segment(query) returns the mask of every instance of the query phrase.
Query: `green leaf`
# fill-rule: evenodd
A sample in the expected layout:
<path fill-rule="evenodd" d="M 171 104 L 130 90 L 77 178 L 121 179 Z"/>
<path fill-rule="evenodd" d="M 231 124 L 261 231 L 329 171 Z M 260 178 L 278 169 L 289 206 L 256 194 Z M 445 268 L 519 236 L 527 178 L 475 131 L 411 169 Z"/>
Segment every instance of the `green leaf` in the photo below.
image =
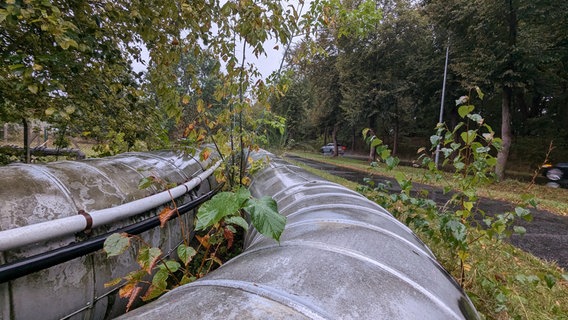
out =
<path fill-rule="evenodd" d="M 473 121 L 480 125 L 483 124 L 484 119 L 478 114 L 468 114 L 467 117 Z"/>
<path fill-rule="evenodd" d="M 177 249 L 177 253 L 179 258 L 184 264 L 184 265 L 188 265 L 191 261 L 193 257 L 197 254 L 196 250 L 193 247 L 184 245 L 185 244 L 181 244 Z"/>
<path fill-rule="evenodd" d="M 225 219 L 225 223 L 230 224 L 236 225 L 242 227 L 246 232 L 248 229 L 249 225 L 247 221 L 243 218 L 239 216 L 233 216 Z"/>
<path fill-rule="evenodd" d="M 466 132 L 462 132 L 460 136 L 465 143 L 467 145 L 471 144 L 474 140 L 476 138 L 477 134 L 475 130 L 469 130 Z"/>
<path fill-rule="evenodd" d="M 235 214 L 238 210 L 242 208 L 242 204 L 238 202 L 242 200 L 243 194 L 236 195 L 235 193 L 229 192 L 223 192 L 214 196 L 213 198 L 206 202 L 198 208 L 196 230 L 203 230 L 214 225 L 224 218 Z"/>
<path fill-rule="evenodd" d="M 138 189 L 142 190 L 150 187 L 153 183 L 155 179 L 154 177 L 150 176 L 151 177 L 146 177 L 141 179 L 139 182 Z"/>
<path fill-rule="evenodd" d="M 106 252 L 108 257 L 115 256 L 119 255 L 123 253 L 129 248 L 130 244 L 130 237 L 125 233 L 114 233 L 108 237 L 105 241 L 102 249 Z"/>
<path fill-rule="evenodd" d="M 433 135 L 430 137 L 430 141 L 432 145 L 433 146 L 434 146 L 438 145 L 441 139 L 441 137 L 437 135 Z"/>
<path fill-rule="evenodd" d="M 391 170 L 395 168 L 398 164 L 400 160 L 396 157 L 391 157 L 389 156 L 385 161 L 386 165 L 387 163 L 388 170 Z"/>
<path fill-rule="evenodd" d="M 458 108 L 458 113 L 462 119 L 463 118 L 464 118 L 470 113 L 474 110 L 474 106 L 472 105 L 463 105 Z"/>
<path fill-rule="evenodd" d="M 160 271 L 161 270 L 163 270 L 167 272 L 171 272 L 173 273 L 178 271 L 181 266 L 179 262 L 172 260 L 168 260 L 163 263 L 159 264 Z"/>
<path fill-rule="evenodd" d="M 243 207 L 246 201 L 251 198 L 251 194 L 249 190 L 248 189 L 244 187 L 240 187 L 237 191 L 235 195 L 236 195 L 236 199 L 239 209 Z"/>
<path fill-rule="evenodd" d="M 156 264 L 157 264 L 158 260 L 162 254 L 162 252 L 159 248 L 153 247 L 149 247 L 143 246 L 145 247 L 140 248 L 139 253 L 138 251 L 137 261 L 141 268 L 145 270 L 149 275 Z"/>
<path fill-rule="evenodd" d="M 483 100 L 484 96 L 484 94 L 481 89 L 477 86 L 475 88 L 479 98 L 482 100 Z"/>
<path fill-rule="evenodd" d="M 45 114 L 46 116 L 50 116 L 54 114 L 56 110 L 54 109 L 56 108 L 50 107 L 45 110 Z"/>
<path fill-rule="evenodd" d="M 28 85 L 28 87 L 27 87 L 30 92 L 34 94 L 37 94 L 39 89 L 37 85 L 33 84 L 32 85 Z"/>
<path fill-rule="evenodd" d="M 277 204 L 271 197 L 265 196 L 260 199 L 252 198 L 248 200 L 245 209 L 250 215 L 252 224 L 260 233 L 279 242 L 280 237 L 285 228 L 286 218 L 278 213 Z"/>
<path fill-rule="evenodd" d="M 514 226 L 513 229 L 515 233 L 516 234 L 517 234 L 521 235 L 526 234 L 526 228 L 525 228 L 521 226 Z"/>
<path fill-rule="evenodd" d="M 467 228 L 462 223 L 457 220 L 451 220 L 447 222 L 445 226 L 446 230 L 450 231 L 454 239 L 459 242 L 462 242 L 466 240 L 466 232 Z"/>
<path fill-rule="evenodd" d="M 546 274 L 544 277 L 544 279 L 546 283 L 548 288 L 551 289 L 556 283 L 556 279 L 553 275 L 549 274 Z"/>
<path fill-rule="evenodd" d="M 382 145 L 383 141 L 380 139 L 376 137 L 371 141 L 371 143 L 370 147 L 372 148 L 376 148 L 378 146 Z"/>

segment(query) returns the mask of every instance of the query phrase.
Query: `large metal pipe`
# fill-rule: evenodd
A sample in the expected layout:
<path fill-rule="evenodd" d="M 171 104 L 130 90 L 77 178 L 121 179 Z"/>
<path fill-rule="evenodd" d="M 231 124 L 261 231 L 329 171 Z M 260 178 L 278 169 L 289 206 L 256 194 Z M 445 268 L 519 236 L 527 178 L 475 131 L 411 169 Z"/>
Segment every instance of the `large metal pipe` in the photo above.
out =
<path fill-rule="evenodd" d="M 287 216 L 287 224 L 279 244 L 252 229 L 247 236 L 245 251 L 202 279 L 171 291 L 156 301 L 123 315 L 120 319 L 391 319 L 479 319 L 478 315 L 471 301 L 454 280 L 437 261 L 429 249 L 405 226 L 384 209 L 360 195 L 341 186 L 327 181 L 270 155 L 270 165 L 252 178 L 251 192 L 255 197 L 270 196 L 277 201 L 280 213 Z M 261 152 L 255 156 L 267 156 Z"/>
<path fill-rule="evenodd" d="M 188 181 L 168 190 L 146 197 L 113 207 L 87 212 L 83 211 L 79 214 L 24 226 L 7 230 L 0 231 L 0 251 L 5 251 L 39 242 L 70 235 L 90 229 L 95 228 L 131 217 L 151 210 L 170 202 L 174 199 L 178 198 L 198 186 L 212 174 L 216 168 L 220 165 L 221 161 L 218 161 L 215 165 Z"/>
<path fill-rule="evenodd" d="M 58 250 L 69 249 L 74 251 L 84 240 L 86 245 L 103 235 L 131 226 L 155 216 L 169 201 L 171 192 L 180 204 L 189 202 L 211 190 L 215 185 L 214 179 L 198 186 L 213 170 L 206 170 L 212 161 L 201 162 L 193 157 L 168 151 L 147 153 L 128 153 L 106 158 L 56 162 L 43 165 L 15 164 L 0 168 L 2 180 L 0 187 L 0 242 L 2 246 L 0 253 L 0 265 L 8 267 L 12 264 L 59 255 Z M 118 298 L 114 289 L 105 288 L 104 283 L 128 273 L 137 266 L 135 253 L 131 252 L 109 260 L 103 252 L 99 251 L 0 284 L 0 319 L 99 319 L 116 317 L 125 311 L 126 302 Z M 161 248 L 163 252 L 170 252 L 181 242 L 182 236 L 179 224 L 183 222 L 185 230 L 190 230 L 193 222 L 193 215 L 185 215 L 180 219 L 168 222 L 164 228 L 155 227 L 140 235 L 146 242 Z M 180 186 L 175 190 L 161 194 L 156 188 L 141 190 L 137 187 L 141 179 L 151 175 Z M 68 221 L 77 221 L 78 228 L 68 226 Z M 89 223 L 89 230 L 82 232 Z M 149 197 L 150 200 L 137 201 Z"/>

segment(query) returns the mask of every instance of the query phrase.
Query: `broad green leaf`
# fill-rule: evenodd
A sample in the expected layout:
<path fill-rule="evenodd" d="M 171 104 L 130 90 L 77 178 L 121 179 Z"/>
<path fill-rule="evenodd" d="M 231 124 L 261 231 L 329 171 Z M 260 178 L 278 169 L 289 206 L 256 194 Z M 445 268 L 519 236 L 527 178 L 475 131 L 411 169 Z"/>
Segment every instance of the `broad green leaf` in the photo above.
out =
<path fill-rule="evenodd" d="M 171 272 L 174 273 L 178 271 L 181 266 L 179 262 L 172 260 L 168 260 L 164 262 L 166 263 L 161 263 L 158 265 L 160 269 L 160 271 L 162 270 L 167 272 Z"/>
<path fill-rule="evenodd" d="M 456 220 L 451 220 L 446 223 L 444 227 L 452 234 L 453 238 L 459 242 L 465 241 L 466 239 L 466 232 L 467 228 L 460 222 Z"/>
<path fill-rule="evenodd" d="M 441 137 L 437 135 L 433 135 L 430 137 L 430 141 L 432 145 L 433 146 L 434 146 L 438 145 L 441 139 Z"/>
<path fill-rule="evenodd" d="M 473 111 L 475 107 L 472 105 L 463 105 L 458 108 L 458 113 L 462 119 L 463 118 L 464 118 Z"/>
<path fill-rule="evenodd" d="M 399 171 L 395 173 L 395 178 L 398 184 L 402 186 L 403 185 L 406 183 L 407 179 L 406 175 L 403 173 Z"/>
<path fill-rule="evenodd" d="M 286 218 L 278 213 L 277 204 L 271 197 L 265 196 L 260 199 L 252 198 L 248 200 L 245 209 L 250 215 L 252 224 L 260 233 L 279 242 L 280 237 L 285 228 Z"/>
<path fill-rule="evenodd" d="M 235 193 L 229 192 L 223 192 L 214 196 L 213 198 L 206 202 L 198 208 L 196 230 L 203 230 L 214 225 L 224 218 L 235 214 L 242 206 L 239 202 L 241 200 Z"/>
<path fill-rule="evenodd" d="M 370 147 L 372 148 L 376 148 L 378 146 L 382 145 L 383 141 L 380 139 L 376 137 L 371 141 L 371 143 Z"/>
<path fill-rule="evenodd" d="M 102 249 L 106 252 L 108 257 L 115 256 L 119 255 L 123 253 L 129 248 L 130 244 L 130 237 L 125 233 L 114 233 L 108 237 L 105 241 Z"/>
<path fill-rule="evenodd" d="M 184 265 L 188 265 L 196 254 L 197 253 L 195 249 L 193 247 L 184 245 L 185 244 L 181 244 L 177 249 L 177 253 L 179 258 L 184 264 Z"/>
<path fill-rule="evenodd" d="M 391 170 L 395 168 L 398 164 L 400 160 L 396 157 L 392 157 L 388 156 L 390 157 L 386 158 L 385 162 L 389 170 Z"/>
<path fill-rule="evenodd" d="M 239 209 L 243 207 L 246 201 L 251 198 L 251 194 L 249 190 L 248 189 L 244 187 L 240 187 L 235 194 L 236 195 L 236 199 Z"/>
<path fill-rule="evenodd" d="M 465 143 L 466 145 L 470 145 L 474 140 L 475 139 L 477 134 L 475 130 L 469 130 L 466 132 L 462 132 L 460 136 Z"/>
<path fill-rule="evenodd" d="M 229 224 L 233 224 L 242 227 L 246 232 L 248 229 L 249 225 L 245 219 L 239 216 L 233 216 L 225 219 L 225 223 Z"/>

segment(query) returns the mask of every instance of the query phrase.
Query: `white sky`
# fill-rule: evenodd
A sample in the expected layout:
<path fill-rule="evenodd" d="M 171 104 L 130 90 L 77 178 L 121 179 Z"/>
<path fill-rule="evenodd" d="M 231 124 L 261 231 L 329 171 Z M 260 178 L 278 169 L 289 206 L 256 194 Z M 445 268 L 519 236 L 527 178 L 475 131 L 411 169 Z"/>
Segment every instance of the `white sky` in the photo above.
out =
<path fill-rule="evenodd" d="M 256 66 L 263 77 L 265 79 L 274 71 L 278 70 L 285 51 L 285 45 L 279 44 L 278 50 L 274 49 L 276 42 L 274 39 L 270 39 L 263 44 L 267 55 L 262 55 L 257 58 L 252 52 L 252 47 L 247 46 L 246 58 L 248 63 L 252 63 Z M 145 71 L 146 67 L 142 64 L 134 61 L 133 66 L 135 72 Z M 295 6 L 297 10 L 300 10 L 297 0 L 282 0 L 282 1 Z M 311 4 L 311 0 L 304 0 L 305 2 L 303 12 L 299 12 L 300 15 L 306 12 Z M 143 49 L 142 56 L 145 62 L 149 62 L 149 56 L 147 51 Z M 241 46 L 237 45 L 237 51 L 236 55 L 240 58 L 242 55 L 240 51 Z"/>

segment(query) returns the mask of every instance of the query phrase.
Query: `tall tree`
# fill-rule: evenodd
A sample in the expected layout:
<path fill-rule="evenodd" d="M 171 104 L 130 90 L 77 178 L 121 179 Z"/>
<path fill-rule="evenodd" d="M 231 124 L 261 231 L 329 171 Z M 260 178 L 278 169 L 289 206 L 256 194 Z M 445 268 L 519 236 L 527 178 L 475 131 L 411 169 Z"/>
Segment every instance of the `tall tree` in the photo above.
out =
<path fill-rule="evenodd" d="M 536 1 L 517 0 L 489 1 L 484 0 L 470 1 L 455 0 L 447 1 L 428 1 L 429 13 L 433 20 L 449 32 L 453 61 L 451 65 L 452 71 L 461 77 L 466 86 L 479 85 L 487 91 L 501 97 L 501 133 L 503 141 L 502 149 L 499 153 L 496 173 L 499 178 L 503 179 L 513 135 L 516 127 L 512 122 L 512 113 L 524 109 L 525 97 L 530 96 L 544 89 L 537 80 L 557 66 L 558 57 L 557 50 L 560 38 L 558 32 L 544 32 L 548 26 L 557 26 L 565 19 L 567 7 L 565 3 L 560 4 L 546 0 Z M 545 12 L 562 12 L 557 19 L 551 19 Z M 558 26 L 551 29 L 558 30 Z"/>

